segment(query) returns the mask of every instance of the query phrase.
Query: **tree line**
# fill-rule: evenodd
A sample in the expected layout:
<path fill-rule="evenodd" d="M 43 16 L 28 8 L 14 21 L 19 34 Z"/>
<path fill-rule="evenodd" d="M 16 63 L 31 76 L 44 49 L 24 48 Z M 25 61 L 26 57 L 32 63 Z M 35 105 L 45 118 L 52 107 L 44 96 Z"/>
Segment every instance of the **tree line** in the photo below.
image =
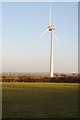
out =
<path fill-rule="evenodd" d="M 39 77 L 35 76 L 25 76 L 19 75 L 21 76 L 7 76 L 3 75 L 2 78 L 2 80 L 0 81 L 5 82 L 55 82 L 68 83 L 80 83 L 80 75 L 74 76 L 65 76 L 65 75 L 61 77 L 57 76 L 53 78 L 51 78 L 47 76 L 37 76 Z"/>

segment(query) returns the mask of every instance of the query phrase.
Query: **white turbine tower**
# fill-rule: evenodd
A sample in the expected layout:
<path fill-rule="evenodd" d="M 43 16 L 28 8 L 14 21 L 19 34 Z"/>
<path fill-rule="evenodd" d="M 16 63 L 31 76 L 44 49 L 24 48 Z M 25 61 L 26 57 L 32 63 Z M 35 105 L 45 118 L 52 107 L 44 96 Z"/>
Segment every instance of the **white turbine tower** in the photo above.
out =
<path fill-rule="evenodd" d="M 54 36 L 54 32 L 53 32 L 55 29 L 56 28 L 52 25 L 51 14 L 51 5 L 50 7 L 49 20 L 49 24 L 48 28 L 39 36 L 41 37 L 48 31 L 50 31 L 51 33 L 51 45 L 50 58 L 50 77 L 53 78 L 53 48 Z"/>

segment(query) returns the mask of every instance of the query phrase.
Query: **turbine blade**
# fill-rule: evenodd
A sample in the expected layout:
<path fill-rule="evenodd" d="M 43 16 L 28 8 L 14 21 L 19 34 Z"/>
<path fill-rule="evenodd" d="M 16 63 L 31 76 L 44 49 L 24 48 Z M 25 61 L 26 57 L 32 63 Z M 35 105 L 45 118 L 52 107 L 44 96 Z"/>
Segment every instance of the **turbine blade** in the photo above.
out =
<path fill-rule="evenodd" d="M 60 41 L 59 37 L 54 33 L 54 36 L 56 40 Z"/>
<path fill-rule="evenodd" d="M 47 28 L 45 31 L 40 34 L 40 39 L 48 30 Z"/>
<path fill-rule="evenodd" d="M 51 27 L 52 22 L 51 24 L 51 7 L 50 5 L 49 16 L 49 24 Z"/>

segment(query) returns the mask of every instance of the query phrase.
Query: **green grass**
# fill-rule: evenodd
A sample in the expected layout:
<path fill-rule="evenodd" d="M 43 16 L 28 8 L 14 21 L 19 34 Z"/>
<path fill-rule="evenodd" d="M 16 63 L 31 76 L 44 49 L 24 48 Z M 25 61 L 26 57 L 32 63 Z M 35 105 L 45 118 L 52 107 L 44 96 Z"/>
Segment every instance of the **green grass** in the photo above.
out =
<path fill-rule="evenodd" d="M 3 118 L 38 118 L 74 118 L 78 117 L 78 84 L 71 83 L 2 83 L 3 100 L 2 105 L 2 114 Z"/>

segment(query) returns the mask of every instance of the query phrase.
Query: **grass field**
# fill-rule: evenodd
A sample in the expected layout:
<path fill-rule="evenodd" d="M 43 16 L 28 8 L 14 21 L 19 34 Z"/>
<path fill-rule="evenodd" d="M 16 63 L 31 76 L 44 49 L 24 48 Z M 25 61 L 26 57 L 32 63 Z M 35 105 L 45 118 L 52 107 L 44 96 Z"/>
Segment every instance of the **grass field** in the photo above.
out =
<path fill-rule="evenodd" d="M 78 84 L 73 83 L 69 84 L 71 83 L 2 83 L 2 92 L 3 97 L 2 104 L 2 114 L 3 118 L 77 118 L 78 116 Z"/>

